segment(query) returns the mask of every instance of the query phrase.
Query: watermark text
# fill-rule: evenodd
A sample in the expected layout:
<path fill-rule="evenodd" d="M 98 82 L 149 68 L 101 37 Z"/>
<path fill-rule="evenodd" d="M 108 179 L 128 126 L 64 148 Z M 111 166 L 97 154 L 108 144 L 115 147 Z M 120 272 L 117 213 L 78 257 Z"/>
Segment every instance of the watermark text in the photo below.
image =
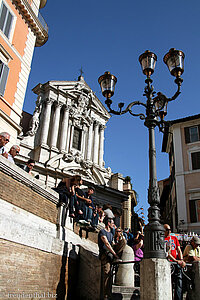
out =
<path fill-rule="evenodd" d="M 36 299 L 38 298 L 43 299 L 41 298 L 46 299 L 55 299 L 57 296 L 58 295 L 52 292 L 9 292 L 7 295 L 9 299 L 15 299 L 13 298 L 24 299 L 28 298 L 32 299 Z"/>

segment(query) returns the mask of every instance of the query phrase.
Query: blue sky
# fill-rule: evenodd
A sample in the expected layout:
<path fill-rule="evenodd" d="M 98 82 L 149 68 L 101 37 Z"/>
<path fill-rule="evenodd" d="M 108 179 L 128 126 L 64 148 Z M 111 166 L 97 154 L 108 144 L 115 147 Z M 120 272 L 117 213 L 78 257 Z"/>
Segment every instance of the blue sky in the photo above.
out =
<path fill-rule="evenodd" d="M 158 59 L 155 71 L 152 77 L 154 87 L 156 92 L 160 91 L 170 98 L 176 89 L 173 79 L 163 61 L 163 57 L 171 47 L 181 50 L 185 53 L 185 72 L 182 76 L 184 80 L 181 94 L 176 101 L 170 103 L 168 107 L 168 114 L 166 120 L 175 119 L 199 113 L 199 72 L 200 20 L 200 4 L 198 0 L 172 0 L 166 1 L 154 0 L 150 1 L 128 0 L 123 1 L 113 0 L 94 1 L 90 0 L 80 1 L 68 1 L 64 0 L 56 1 L 48 0 L 46 7 L 42 9 L 41 13 L 49 27 L 49 41 L 43 46 L 35 49 L 30 76 L 25 99 L 24 110 L 31 113 L 34 111 L 36 98 L 31 89 L 39 83 L 44 83 L 51 80 L 76 80 L 80 74 L 79 70 L 82 65 L 85 80 L 100 100 L 104 102 L 98 82 L 98 77 L 108 70 L 118 78 L 115 93 L 113 97 L 113 107 L 119 102 L 129 103 L 136 100 L 145 101 L 143 94 L 145 76 L 143 74 L 138 59 L 139 55 L 148 49 L 157 54 Z M 132 179 L 133 187 L 139 195 L 139 207 L 144 205 L 145 213 L 147 208 L 148 170 L 148 131 L 141 120 L 127 114 L 123 116 L 112 116 L 107 125 L 105 133 L 105 150 L 104 159 L 106 163 L 106 167 L 110 166 L 113 172 L 119 172 L 125 176 L 129 175 Z M 157 161 L 157 176 L 159 180 L 169 177 L 168 158 L 167 153 L 161 153 L 162 135 L 156 129 Z"/>

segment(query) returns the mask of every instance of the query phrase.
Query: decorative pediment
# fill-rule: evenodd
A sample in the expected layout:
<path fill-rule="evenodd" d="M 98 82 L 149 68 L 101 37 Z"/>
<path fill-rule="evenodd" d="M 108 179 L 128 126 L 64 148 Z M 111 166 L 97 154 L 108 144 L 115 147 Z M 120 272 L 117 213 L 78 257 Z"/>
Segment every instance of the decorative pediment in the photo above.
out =
<path fill-rule="evenodd" d="M 65 154 L 61 153 L 61 154 L 56 155 L 45 163 L 45 166 L 57 169 L 59 169 L 64 173 L 71 174 L 72 176 L 78 173 L 78 174 L 82 175 L 86 178 L 91 180 L 96 183 L 104 185 L 106 183 L 105 182 L 104 178 L 99 170 L 94 166 L 92 162 L 83 160 L 81 156 L 82 155 L 74 154 Z M 61 163 L 61 160 L 63 160 L 63 163 Z"/>
<path fill-rule="evenodd" d="M 80 81 L 50 81 L 49 84 L 55 88 L 58 89 L 64 93 L 71 99 L 72 105 L 72 106 L 76 107 L 78 111 L 81 115 L 83 114 L 87 115 L 89 110 L 93 111 L 105 119 L 106 121 L 111 117 L 107 110 L 92 90 L 83 79 Z"/>

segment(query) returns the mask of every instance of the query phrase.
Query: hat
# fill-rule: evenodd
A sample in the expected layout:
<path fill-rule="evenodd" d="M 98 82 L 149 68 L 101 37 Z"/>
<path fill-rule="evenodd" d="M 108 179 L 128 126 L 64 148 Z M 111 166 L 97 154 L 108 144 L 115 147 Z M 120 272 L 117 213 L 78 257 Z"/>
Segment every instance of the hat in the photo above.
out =
<path fill-rule="evenodd" d="M 193 241 L 196 245 L 200 245 L 200 238 L 196 236 L 193 236 L 192 240 L 190 241 Z"/>

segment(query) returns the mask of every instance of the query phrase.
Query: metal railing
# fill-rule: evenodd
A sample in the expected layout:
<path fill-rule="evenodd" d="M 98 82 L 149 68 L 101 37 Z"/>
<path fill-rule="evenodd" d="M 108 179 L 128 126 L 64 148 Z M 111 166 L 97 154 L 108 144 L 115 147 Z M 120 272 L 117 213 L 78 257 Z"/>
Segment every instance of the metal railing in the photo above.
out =
<path fill-rule="evenodd" d="M 134 267 L 134 281 L 133 294 L 131 299 L 139 299 L 140 297 L 140 261 L 136 261 L 135 260 L 131 261 L 126 261 L 112 262 L 111 267 L 111 283 L 114 284 L 115 278 L 120 264 L 121 265 L 126 264 L 130 264 L 130 263 L 134 264 L 133 269 Z"/>
<path fill-rule="evenodd" d="M 192 275 L 192 264 L 186 263 L 186 265 L 184 268 L 180 267 L 180 270 L 182 274 L 182 294 L 186 296 L 189 291 L 193 289 L 194 285 L 194 279 Z M 176 262 L 170 262 L 171 268 L 171 275 L 175 274 L 176 268 L 176 266 L 179 264 Z M 175 281 L 174 283 L 172 278 L 172 299 L 174 299 L 175 285 Z"/>
<path fill-rule="evenodd" d="M 134 289 L 135 287 L 134 293 L 136 298 L 140 296 L 140 261 L 136 261 L 132 260 L 134 261 L 125 261 L 113 262 L 111 265 L 111 272 L 112 284 L 114 284 L 115 278 L 120 264 L 127 264 L 131 263 L 134 264 L 134 270 L 135 274 L 134 283 Z M 186 263 L 186 265 L 184 268 L 180 268 L 183 276 L 182 281 L 183 279 L 183 294 L 187 294 L 189 290 L 192 290 L 194 285 L 194 284 L 192 276 L 192 264 Z M 171 268 L 171 275 L 173 275 L 174 274 L 177 263 L 175 262 L 170 262 Z M 174 282 L 172 282 L 172 292 L 173 296 L 174 294 L 175 287 Z"/>

